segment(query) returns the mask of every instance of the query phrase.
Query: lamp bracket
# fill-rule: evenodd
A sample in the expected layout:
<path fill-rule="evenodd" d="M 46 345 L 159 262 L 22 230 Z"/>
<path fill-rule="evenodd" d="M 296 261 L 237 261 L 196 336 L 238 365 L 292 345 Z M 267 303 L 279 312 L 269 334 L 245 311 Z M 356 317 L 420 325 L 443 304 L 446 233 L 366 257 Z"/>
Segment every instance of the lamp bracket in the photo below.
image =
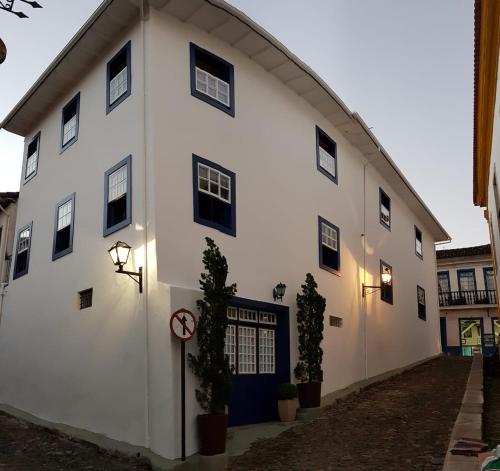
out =
<path fill-rule="evenodd" d="M 143 280 L 142 271 L 142 267 L 139 267 L 138 272 L 133 272 L 124 270 L 122 269 L 124 268 L 120 267 L 116 270 L 116 273 L 126 274 L 127 275 L 139 285 L 139 292 L 142 293 L 143 291 L 143 283 L 142 278 Z"/>
<path fill-rule="evenodd" d="M 374 286 L 362 284 L 362 297 L 366 297 L 367 294 L 371 294 L 382 288 L 382 286 Z M 372 291 L 367 292 L 367 289 L 371 289 Z"/>

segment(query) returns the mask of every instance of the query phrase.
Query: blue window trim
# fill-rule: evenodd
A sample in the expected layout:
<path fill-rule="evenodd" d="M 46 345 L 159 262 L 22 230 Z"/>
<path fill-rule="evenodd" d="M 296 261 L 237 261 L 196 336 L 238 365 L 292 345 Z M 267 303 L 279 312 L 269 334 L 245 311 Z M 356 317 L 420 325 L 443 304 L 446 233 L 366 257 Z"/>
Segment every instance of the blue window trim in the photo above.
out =
<path fill-rule="evenodd" d="M 191 95 L 209 104 L 233 117 L 235 116 L 235 103 L 234 80 L 234 66 L 230 63 L 218 56 L 202 48 L 191 42 L 189 43 L 190 49 L 190 79 Z M 205 94 L 196 90 L 196 71 L 195 73 L 196 59 L 195 55 L 197 51 L 202 52 L 227 67 L 229 71 L 230 106 L 229 107 Z"/>
<path fill-rule="evenodd" d="M 129 40 L 108 62 L 106 68 L 106 114 L 108 114 L 112 111 L 131 95 L 132 85 L 131 68 L 131 41 Z M 126 50 L 127 62 L 127 91 L 119 98 L 114 102 L 110 105 L 110 95 L 109 91 L 110 75 L 110 65 L 113 61 L 124 50 Z"/>
<path fill-rule="evenodd" d="M 192 165 L 193 187 L 193 208 L 194 222 L 207 226 L 234 237 L 236 237 L 236 177 L 235 173 L 213 162 L 196 155 L 192 153 Z M 231 183 L 231 227 L 229 228 L 206 219 L 199 217 L 199 202 L 198 179 L 198 162 L 219 171 L 230 177 Z"/>
<path fill-rule="evenodd" d="M 451 291 L 451 287 L 450 276 L 449 271 L 445 270 L 447 271 L 439 271 L 437 272 L 438 280 L 438 288 L 439 286 L 439 275 L 444 274 L 446 274 L 448 281 L 448 286 L 450 291 Z"/>
<path fill-rule="evenodd" d="M 392 208 L 391 199 L 384 190 L 380 187 L 379 188 L 379 220 L 382 226 L 391 232 L 392 216 Z M 381 216 L 382 200 L 382 195 L 384 195 L 389 201 L 389 224 L 388 224 L 383 220 Z"/>
<path fill-rule="evenodd" d="M 472 272 L 474 281 L 474 291 L 478 290 L 477 289 L 477 285 L 476 278 L 475 269 L 459 269 L 461 270 L 457 270 L 457 275 L 458 289 L 461 293 L 463 291 L 461 285 L 460 279 L 460 275 L 463 273 L 467 273 Z"/>
<path fill-rule="evenodd" d="M 414 227 L 415 231 L 415 255 L 422 260 L 423 260 L 423 234 L 421 230 L 415 225 Z M 421 247 L 422 252 L 420 255 L 417 251 L 417 233 L 420 233 L 420 237 Z"/>
<path fill-rule="evenodd" d="M 72 252 L 73 250 L 74 223 L 75 219 L 75 199 L 76 193 L 72 193 L 62 200 L 56 204 L 53 237 L 52 262 Z M 57 235 L 58 213 L 59 207 L 68 202 L 68 201 L 72 201 L 71 225 L 70 226 L 70 240 L 68 248 L 59 252 L 56 252 L 56 239 Z"/>
<path fill-rule="evenodd" d="M 78 140 L 79 128 L 80 101 L 80 91 L 63 107 L 61 114 L 61 121 L 60 144 L 60 155 L 68 148 Z M 65 110 L 75 102 L 76 100 L 76 133 L 74 137 L 69 141 L 65 144 L 63 144 L 64 132 L 64 116 Z"/>
<path fill-rule="evenodd" d="M 31 251 L 31 245 L 33 233 L 33 220 L 31 222 L 22 227 L 18 231 L 17 236 L 16 249 L 14 265 L 13 272 L 13 280 L 21 277 L 27 274 L 29 270 L 29 266 Z M 16 272 L 17 261 L 19 249 L 19 236 L 22 232 L 29 228 L 30 230 L 30 235 L 28 247 L 28 251 L 26 267 L 23 271 Z"/>
<path fill-rule="evenodd" d="M 383 266 L 386 266 L 390 268 L 390 271 L 392 276 L 390 285 L 391 287 L 391 298 L 385 298 L 384 295 L 384 290 L 382 289 L 380 290 L 381 300 L 391 305 L 395 304 L 394 303 L 394 280 L 393 267 L 382 259 L 380 259 L 380 286 L 383 286 L 382 279 L 382 270 Z"/>
<path fill-rule="evenodd" d="M 340 234 L 340 230 L 337 226 L 320 216 L 318 216 L 318 243 L 319 263 L 319 267 L 333 274 L 340 276 L 341 272 L 341 264 L 340 241 L 341 243 Z M 338 270 L 336 270 L 323 263 L 322 248 L 322 227 L 321 227 L 323 223 L 333 229 L 337 232 L 337 242 L 338 264 Z"/>
<path fill-rule="evenodd" d="M 132 156 L 129 155 L 105 172 L 104 177 L 104 200 L 103 223 L 103 238 L 131 224 L 132 220 Z M 125 165 L 127 166 L 127 196 L 126 205 L 127 217 L 122 221 L 110 227 L 107 227 L 108 209 L 109 178 L 109 175 Z"/>
<path fill-rule="evenodd" d="M 418 318 L 424 321 L 426 321 L 426 300 L 425 289 L 419 285 L 417 285 L 417 308 Z M 419 307 L 420 305 L 418 296 L 419 290 L 423 290 L 422 291 L 424 295 L 424 305 L 423 303 L 424 308 L 423 311 L 423 315 L 421 315 L 419 311 Z"/>
<path fill-rule="evenodd" d="M 320 172 L 336 184 L 338 185 L 338 174 L 337 149 L 336 142 L 325 132 L 320 128 L 316 125 L 316 156 L 317 170 Z M 330 142 L 334 147 L 334 155 L 333 155 L 335 162 L 335 176 L 331 174 L 326 170 L 320 166 L 320 155 L 319 151 L 320 143 L 320 135 Z"/>
<path fill-rule="evenodd" d="M 493 267 L 483 267 L 483 271 L 484 287 L 485 290 L 488 290 L 487 281 L 487 277 L 486 275 L 487 271 L 491 271 L 494 277 L 494 272 Z M 494 287 L 493 289 L 495 289 Z"/>
<path fill-rule="evenodd" d="M 30 140 L 26 146 L 25 151 L 24 159 L 23 178 L 23 185 L 27 183 L 37 175 L 40 158 L 41 136 L 41 131 L 37 131 L 39 132 Z M 31 143 L 38 138 L 37 148 L 38 150 L 37 164 L 34 172 L 28 176 L 26 176 L 28 149 Z"/>

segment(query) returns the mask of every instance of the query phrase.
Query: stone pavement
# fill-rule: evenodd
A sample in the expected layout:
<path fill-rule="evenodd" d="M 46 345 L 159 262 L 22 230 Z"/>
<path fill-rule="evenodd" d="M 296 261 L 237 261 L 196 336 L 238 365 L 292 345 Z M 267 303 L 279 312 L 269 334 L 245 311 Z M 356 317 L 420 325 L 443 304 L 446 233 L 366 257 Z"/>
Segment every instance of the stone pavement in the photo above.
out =
<path fill-rule="evenodd" d="M 388 470 L 441 471 L 453 427 L 462 402 L 472 360 L 466 358 L 442 357 L 381 383 L 377 384 L 341 400 L 326 408 L 323 414 L 312 422 L 289 429 L 276 438 L 255 442 L 247 453 L 235 458 L 231 466 L 231 471 L 275 471 L 279 470 L 288 471 L 328 470 L 335 471 L 373 471 Z"/>

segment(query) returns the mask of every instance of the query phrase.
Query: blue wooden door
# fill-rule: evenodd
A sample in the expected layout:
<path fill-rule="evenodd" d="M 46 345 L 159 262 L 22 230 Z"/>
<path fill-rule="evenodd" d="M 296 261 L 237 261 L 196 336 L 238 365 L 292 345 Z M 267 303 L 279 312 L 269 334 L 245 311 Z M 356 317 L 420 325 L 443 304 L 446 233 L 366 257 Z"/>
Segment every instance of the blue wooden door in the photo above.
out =
<path fill-rule="evenodd" d="M 448 351 L 447 338 L 447 331 L 446 318 L 444 317 L 440 317 L 440 332 L 441 338 L 442 352 L 446 353 Z"/>
<path fill-rule="evenodd" d="M 226 336 L 226 351 L 233 366 L 233 385 L 229 406 L 229 426 L 277 420 L 277 390 L 279 383 L 290 382 L 289 331 L 289 321 L 288 308 L 271 304 L 234 298 L 228 312 L 229 324 Z"/>

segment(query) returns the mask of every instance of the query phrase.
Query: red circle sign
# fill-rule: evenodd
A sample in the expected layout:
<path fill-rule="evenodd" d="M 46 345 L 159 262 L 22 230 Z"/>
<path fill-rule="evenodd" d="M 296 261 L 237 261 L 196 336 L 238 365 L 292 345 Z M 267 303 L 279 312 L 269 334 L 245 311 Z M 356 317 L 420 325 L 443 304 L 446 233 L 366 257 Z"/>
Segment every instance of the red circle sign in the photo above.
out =
<path fill-rule="evenodd" d="M 191 339 L 194 335 L 196 331 L 196 319 L 194 315 L 191 311 L 182 308 L 173 313 L 170 320 L 170 327 L 172 334 L 178 338 L 182 341 L 186 341 Z"/>

